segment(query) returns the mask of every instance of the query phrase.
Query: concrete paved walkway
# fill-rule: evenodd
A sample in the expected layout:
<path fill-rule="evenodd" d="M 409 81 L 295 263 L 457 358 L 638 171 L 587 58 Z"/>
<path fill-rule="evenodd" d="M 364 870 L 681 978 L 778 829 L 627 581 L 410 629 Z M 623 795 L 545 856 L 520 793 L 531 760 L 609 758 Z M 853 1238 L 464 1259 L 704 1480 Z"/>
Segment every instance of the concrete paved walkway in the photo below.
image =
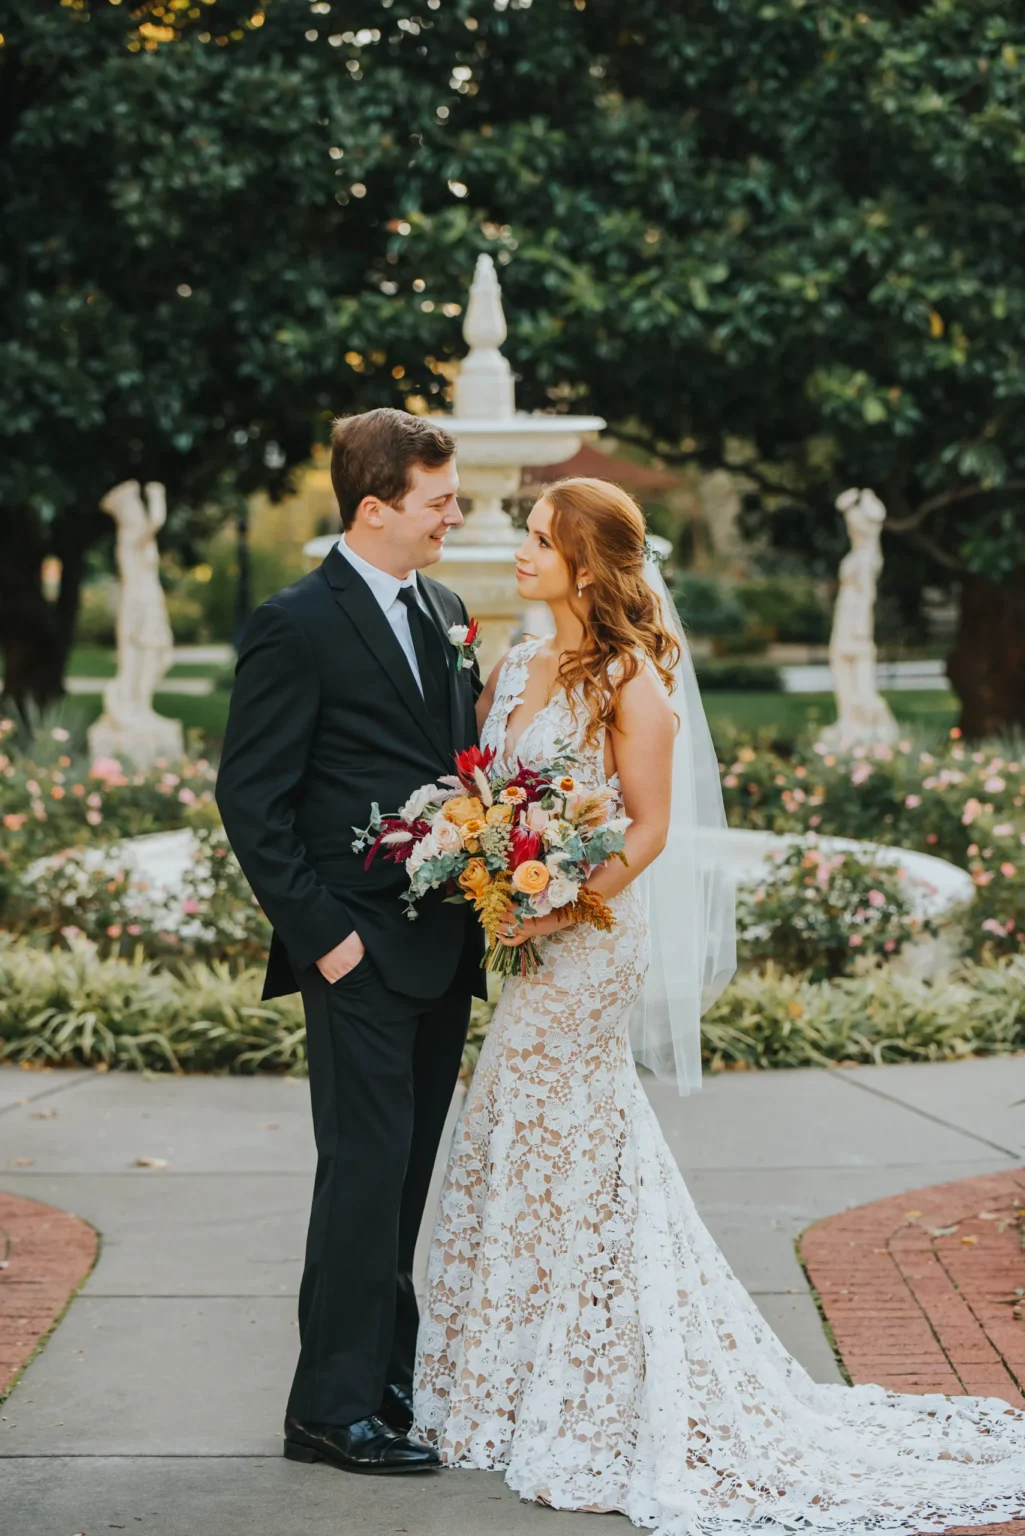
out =
<path fill-rule="evenodd" d="M 5 1536 L 95 1536 L 118 1528 L 151 1536 L 335 1536 L 342 1532 L 515 1536 L 595 1536 L 594 1521 L 520 1504 L 497 1475 L 449 1473 L 430 1480 L 359 1479 L 282 1460 L 279 1427 L 296 1351 L 295 1305 L 313 1163 L 306 1084 L 281 1080 L 0 1070 L 0 1075 L 0 1185 L 86 1217 L 103 1235 L 100 1261 L 67 1316 L 0 1410 L 0 1506 Z M 705 1221 L 773 1327 L 818 1379 L 840 1379 L 792 1247 L 795 1235 L 822 1215 L 924 1185 L 1016 1167 L 1025 1155 L 1025 1057 L 847 1070 L 725 1074 L 707 1080 L 703 1094 L 685 1101 L 654 1084 L 650 1095 Z M 167 1160 L 163 1171 L 135 1165 L 139 1157 Z M 627 1533 L 628 1523 L 613 1516 L 600 1529 Z"/>

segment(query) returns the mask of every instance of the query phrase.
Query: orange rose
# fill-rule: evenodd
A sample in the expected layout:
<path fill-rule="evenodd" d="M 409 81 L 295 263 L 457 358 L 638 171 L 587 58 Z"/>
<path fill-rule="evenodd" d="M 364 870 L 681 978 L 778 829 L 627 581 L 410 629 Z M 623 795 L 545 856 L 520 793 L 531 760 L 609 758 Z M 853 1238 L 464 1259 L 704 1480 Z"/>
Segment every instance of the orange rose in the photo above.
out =
<path fill-rule="evenodd" d="M 483 859 L 474 858 L 470 860 L 466 867 L 459 877 L 457 882 L 460 888 L 476 898 L 480 898 L 487 887 L 491 882 L 491 877 Z"/>
<path fill-rule="evenodd" d="M 443 818 L 459 826 L 463 826 L 472 819 L 482 817 L 484 808 L 480 798 L 462 795 L 450 799 L 443 808 Z"/>
<path fill-rule="evenodd" d="M 545 889 L 549 882 L 550 876 L 546 865 L 537 860 L 528 860 L 517 866 L 512 875 L 513 886 L 522 893 L 528 895 L 536 895 Z"/>
<path fill-rule="evenodd" d="M 491 805 L 486 814 L 486 823 L 493 825 L 498 824 L 511 823 L 513 811 L 511 805 L 507 803 Z"/>
<path fill-rule="evenodd" d="M 522 787 L 515 785 L 510 785 L 500 792 L 498 798 L 499 802 L 512 806 L 521 803 L 527 799 L 527 793 Z"/>

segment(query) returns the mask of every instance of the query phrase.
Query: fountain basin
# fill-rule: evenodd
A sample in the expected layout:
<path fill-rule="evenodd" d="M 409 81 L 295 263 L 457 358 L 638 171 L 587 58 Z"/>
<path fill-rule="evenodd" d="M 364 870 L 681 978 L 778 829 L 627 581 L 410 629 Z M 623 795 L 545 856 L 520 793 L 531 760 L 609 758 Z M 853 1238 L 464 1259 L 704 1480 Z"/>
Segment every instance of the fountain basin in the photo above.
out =
<path fill-rule="evenodd" d="M 964 913 L 974 898 L 974 885 L 968 873 L 944 860 L 917 851 L 842 838 L 820 838 L 817 845 L 824 851 L 850 852 L 866 862 L 903 868 L 902 884 L 909 897 L 914 917 L 930 920 L 938 929 L 937 935 L 921 934 L 886 964 L 896 972 L 934 981 L 955 968 L 962 949 Z M 97 875 L 123 869 L 147 889 L 139 894 L 140 916 L 152 902 L 181 890 L 186 873 L 194 868 L 199 843 L 191 829 L 141 835 L 86 852 L 84 866 Z M 703 842 L 703 858 L 726 867 L 738 886 L 756 885 L 765 877 L 769 860 L 808 840 L 796 835 L 728 828 L 712 835 Z M 202 915 L 177 917 L 174 913 L 164 926 L 184 931 L 202 921 Z M 43 859 L 30 866 L 24 878 L 30 884 L 52 860 Z"/>

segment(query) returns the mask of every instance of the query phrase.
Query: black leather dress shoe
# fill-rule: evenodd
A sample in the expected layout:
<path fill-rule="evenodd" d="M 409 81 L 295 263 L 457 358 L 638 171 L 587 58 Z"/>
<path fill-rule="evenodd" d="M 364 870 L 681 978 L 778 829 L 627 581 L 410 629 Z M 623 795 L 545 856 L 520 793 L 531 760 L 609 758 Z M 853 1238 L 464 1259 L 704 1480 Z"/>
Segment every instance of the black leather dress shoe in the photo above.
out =
<path fill-rule="evenodd" d="M 323 1462 L 342 1470 L 366 1473 L 428 1472 L 441 1464 L 436 1450 L 398 1433 L 377 1416 L 370 1416 L 346 1426 L 302 1423 L 290 1415 L 285 1418 L 284 1454 L 286 1458 L 306 1463 Z"/>
<path fill-rule="evenodd" d="M 408 1434 L 414 1423 L 413 1401 L 411 1387 L 390 1382 L 385 1388 L 383 1399 L 376 1416 L 381 1419 L 393 1429 L 404 1435 Z"/>

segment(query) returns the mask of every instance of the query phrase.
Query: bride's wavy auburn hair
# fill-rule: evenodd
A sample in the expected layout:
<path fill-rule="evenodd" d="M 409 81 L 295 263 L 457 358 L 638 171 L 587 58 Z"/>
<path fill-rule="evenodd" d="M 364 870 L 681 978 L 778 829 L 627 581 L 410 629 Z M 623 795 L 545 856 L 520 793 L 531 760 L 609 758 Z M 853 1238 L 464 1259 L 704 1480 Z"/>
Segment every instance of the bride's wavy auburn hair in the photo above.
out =
<path fill-rule="evenodd" d="M 663 623 L 657 596 L 644 577 L 646 523 L 638 505 L 628 493 L 612 482 L 587 477 L 569 477 L 551 484 L 541 495 L 554 508 L 549 530 L 551 541 L 566 564 L 572 585 L 569 605 L 585 625 L 581 649 L 561 660 L 559 676 L 569 698 L 578 685 L 590 716 L 585 736 L 588 745 L 597 745 L 602 728 L 616 725 L 621 688 L 642 669 L 639 648 L 651 660 L 668 692 L 674 687 L 673 671 L 680 658 L 679 642 Z M 588 571 L 590 609 L 574 596 L 580 570 Z"/>

